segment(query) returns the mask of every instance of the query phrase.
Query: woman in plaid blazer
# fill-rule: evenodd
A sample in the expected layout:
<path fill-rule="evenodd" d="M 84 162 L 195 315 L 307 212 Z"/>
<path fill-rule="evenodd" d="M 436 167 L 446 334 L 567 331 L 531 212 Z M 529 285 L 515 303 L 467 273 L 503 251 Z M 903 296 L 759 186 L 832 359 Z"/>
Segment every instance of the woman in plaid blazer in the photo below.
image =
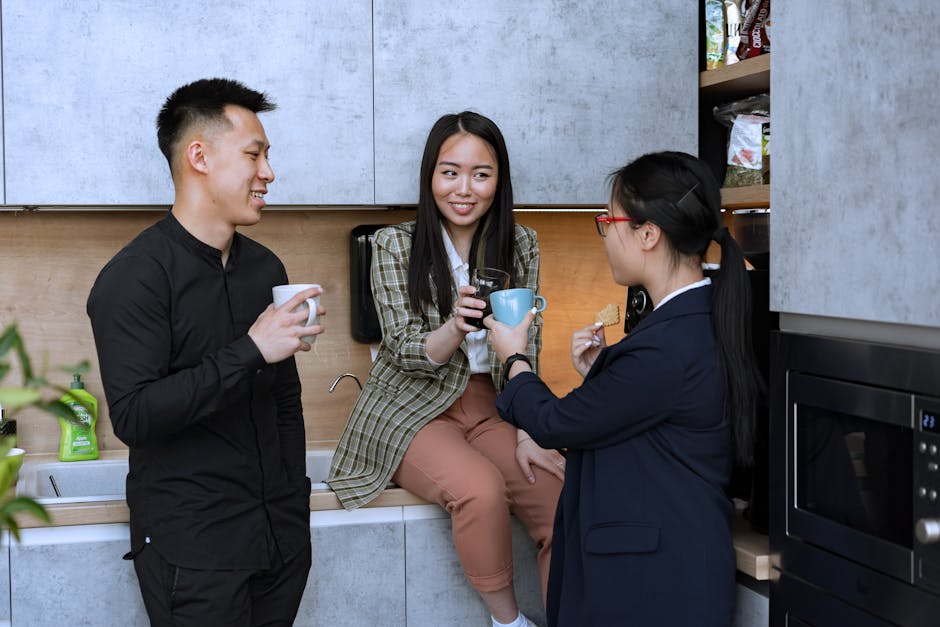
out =
<path fill-rule="evenodd" d="M 486 332 L 469 321 L 480 321 L 486 302 L 476 298 L 468 277 L 477 266 L 507 269 L 513 286 L 538 290 L 539 254 L 535 231 L 514 223 L 508 154 L 501 132 L 490 119 L 470 111 L 441 117 L 429 133 L 421 165 L 419 201 L 416 220 L 377 231 L 373 243 L 372 290 L 384 336 L 378 354 L 336 451 L 328 482 L 348 510 L 372 501 L 391 481 L 421 497 L 439 504 L 450 513 L 456 550 L 466 576 L 491 611 L 494 625 L 528 625 L 526 617 L 518 611 L 513 588 L 510 513 L 518 516 L 539 548 L 538 561 L 544 592 L 547 581 L 553 519 L 563 476 L 564 459 L 557 451 L 540 449 L 526 434 L 498 418 L 494 398 L 502 383 L 502 370 L 486 343 Z M 524 355 L 537 368 L 541 337 L 540 319 L 530 329 Z"/>

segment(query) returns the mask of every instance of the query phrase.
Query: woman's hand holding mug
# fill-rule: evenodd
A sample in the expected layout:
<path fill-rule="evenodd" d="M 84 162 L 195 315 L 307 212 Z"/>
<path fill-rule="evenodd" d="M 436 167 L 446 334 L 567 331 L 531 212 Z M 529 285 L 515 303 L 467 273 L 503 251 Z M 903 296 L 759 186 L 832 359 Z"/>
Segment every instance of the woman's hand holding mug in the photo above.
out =
<path fill-rule="evenodd" d="M 476 288 L 471 285 L 458 287 L 458 292 L 459 298 L 455 304 L 453 312 L 454 314 L 453 318 L 455 329 L 464 335 L 468 333 L 480 330 L 483 326 L 477 326 L 476 322 L 481 322 L 483 317 L 474 317 L 473 312 L 482 312 L 488 303 L 476 296 Z"/>
<path fill-rule="evenodd" d="M 484 324 L 490 331 L 488 339 L 498 359 L 502 363 L 506 361 L 508 357 L 516 353 L 525 353 L 528 343 L 528 329 L 534 320 L 537 312 L 535 306 L 525 314 L 521 322 L 513 326 L 497 321 L 493 315 L 487 316 L 484 320 Z"/>

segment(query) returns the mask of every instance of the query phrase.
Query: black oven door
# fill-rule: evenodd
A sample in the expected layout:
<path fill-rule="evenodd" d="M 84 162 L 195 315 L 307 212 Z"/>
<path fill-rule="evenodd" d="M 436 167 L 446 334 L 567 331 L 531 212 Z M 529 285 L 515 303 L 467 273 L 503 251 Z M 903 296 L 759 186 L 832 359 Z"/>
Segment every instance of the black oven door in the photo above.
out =
<path fill-rule="evenodd" d="M 799 373 L 790 372 L 788 376 L 787 458 L 790 466 L 788 475 L 786 531 L 788 535 L 906 582 L 914 582 L 912 485 L 915 424 L 912 394 Z"/>
<path fill-rule="evenodd" d="M 850 605 L 825 591 L 784 573 L 773 583 L 775 596 L 771 601 L 771 614 L 770 625 L 784 627 L 819 627 L 823 626 L 856 627 L 890 627 L 896 624 L 879 618 L 865 611 Z"/>

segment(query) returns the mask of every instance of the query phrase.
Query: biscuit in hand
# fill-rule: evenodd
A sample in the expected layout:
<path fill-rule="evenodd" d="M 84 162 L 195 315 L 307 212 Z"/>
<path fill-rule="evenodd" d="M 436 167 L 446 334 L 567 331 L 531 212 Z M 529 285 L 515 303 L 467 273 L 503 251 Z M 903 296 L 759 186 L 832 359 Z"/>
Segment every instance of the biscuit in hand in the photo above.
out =
<path fill-rule="evenodd" d="M 611 303 L 607 305 L 600 311 L 595 314 L 595 322 L 600 322 L 606 327 L 611 326 L 620 322 L 620 309 L 618 304 Z"/>

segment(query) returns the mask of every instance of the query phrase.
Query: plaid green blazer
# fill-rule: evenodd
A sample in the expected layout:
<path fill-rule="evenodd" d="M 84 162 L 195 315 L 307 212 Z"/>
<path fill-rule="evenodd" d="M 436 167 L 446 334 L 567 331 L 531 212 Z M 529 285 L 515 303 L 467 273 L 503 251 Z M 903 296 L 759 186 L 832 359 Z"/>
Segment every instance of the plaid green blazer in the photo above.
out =
<path fill-rule="evenodd" d="M 378 230 L 374 237 L 371 273 L 372 291 L 382 330 L 383 339 L 367 380 L 347 423 L 335 453 L 327 481 L 346 509 L 352 509 L 370 502 L 385 489 L 417 431 L 453 404 L 465 390 L 470 373 L 465 341 L 447 363 L 438 367 L 431 363 L 426 356 L 427 335 L 447 321 L 438 313 L 436 301 L 417 315 L 411 310 L 407 289 L 407 271 L 415 221 Z M 535 230 L 516 224 L 514 243 L 516 286 L 538 290 L 539 253 Z M 536 371 L 541 343 L 541 315 L 529 329 L 529 343 L 526 351 Z M 492 376 L 497 389 L 501 389 L 502 369 L 491 349 L 489 353 Z"/>

